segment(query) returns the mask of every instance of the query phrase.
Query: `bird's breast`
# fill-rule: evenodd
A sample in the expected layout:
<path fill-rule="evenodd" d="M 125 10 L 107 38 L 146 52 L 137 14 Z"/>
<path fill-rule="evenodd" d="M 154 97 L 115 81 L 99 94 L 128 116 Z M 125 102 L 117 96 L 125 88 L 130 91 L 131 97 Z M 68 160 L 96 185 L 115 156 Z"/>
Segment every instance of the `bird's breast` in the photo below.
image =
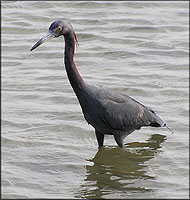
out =
<path fill-rule="evenodd" d="M 89 124 L 95 128 L 95 129 L 104 134 L 111 134 L 111 130 L 110 129 L 104 121 L 102 117 L 102 115 L 98 108 L 97 109 L 96 105 L 90 105 L 92 106 L 87 108 L 89 109 L 84 109 L 83 112 L 85 120 L 89 123 L 87 124 Z"/>

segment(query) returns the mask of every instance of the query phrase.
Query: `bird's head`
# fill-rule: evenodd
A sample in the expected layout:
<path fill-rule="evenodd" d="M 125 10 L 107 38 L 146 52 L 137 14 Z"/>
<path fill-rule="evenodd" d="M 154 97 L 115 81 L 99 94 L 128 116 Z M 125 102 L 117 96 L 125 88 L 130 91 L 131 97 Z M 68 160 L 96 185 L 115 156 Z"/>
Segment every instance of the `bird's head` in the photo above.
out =
<path fill-rule="evenodd" d="M 34 50 L 36 48 L 45 42 L 57 37 L 61 36 L 61 35 L 65 36 L 73 33 L 74 35 L 75 40 L 77 43 L 77 39 L 72 26 L 69 22 L 61 20 L 56 20 L 58 21 L 54 21 L 50 26 L 48 31 L 46 35 L 41 38 L 31 49 L 30 51 Z"/>

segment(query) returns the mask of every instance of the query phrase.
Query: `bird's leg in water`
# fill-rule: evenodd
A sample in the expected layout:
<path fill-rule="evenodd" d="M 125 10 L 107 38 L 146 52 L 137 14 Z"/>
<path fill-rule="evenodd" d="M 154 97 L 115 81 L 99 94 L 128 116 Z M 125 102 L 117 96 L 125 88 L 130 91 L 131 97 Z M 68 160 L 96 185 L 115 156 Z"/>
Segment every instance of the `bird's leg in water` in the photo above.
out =
<path fill-rule="evenodd" d="M 96 130 L 95 129 L 96 136 L 98 143 L 99 147 L 102 147 L 103 146 L 104 138 L 104 134 L 101 133 Z"/>
<path fill-rule="evenodd" d="M 122 139 L 121 135 L 114 135 L 115 140 L 119 147 L 123 148 L 123 137 Z"/>

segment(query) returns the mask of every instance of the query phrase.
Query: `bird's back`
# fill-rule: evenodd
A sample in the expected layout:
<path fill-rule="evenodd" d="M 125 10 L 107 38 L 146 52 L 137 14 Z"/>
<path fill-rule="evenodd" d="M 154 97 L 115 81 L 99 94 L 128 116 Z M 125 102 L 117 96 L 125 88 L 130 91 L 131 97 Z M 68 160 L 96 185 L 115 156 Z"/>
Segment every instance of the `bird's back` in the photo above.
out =
<path fill-rule="evenodd" d="M 164 125 L 164 123 L 156 113 L 152 110 L 138 102 L 132 98 L 128 96 L 123 94 L 119 94 L 111 91 L 93 86 L 85 83 L 83 89 L 83 95 L 81 99 L 79 99 L 83 112 L 84 116 L 88 123 L 92 125 L 95 129 L 102 133 L 107 134 L 112 134 L 116 133 L 120 134 L 124 133 L 127 135 L 135 130 L 139 129 L 143 126 L 151 126 L 160 127 Z"/>

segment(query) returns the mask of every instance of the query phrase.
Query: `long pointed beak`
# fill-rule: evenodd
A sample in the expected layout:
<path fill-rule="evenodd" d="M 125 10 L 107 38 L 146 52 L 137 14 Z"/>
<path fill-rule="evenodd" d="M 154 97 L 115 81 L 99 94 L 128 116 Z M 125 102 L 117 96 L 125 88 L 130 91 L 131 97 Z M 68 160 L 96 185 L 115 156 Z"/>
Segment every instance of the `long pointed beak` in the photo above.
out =
<path fill-rule="evenodd" d="M 31 52 L 33 50 L 45 42 L 54 38 L 55 37 L 55 33 L 51 31 L 47 31 L 49 32 L 39 40 L 30 50 Z"/>

